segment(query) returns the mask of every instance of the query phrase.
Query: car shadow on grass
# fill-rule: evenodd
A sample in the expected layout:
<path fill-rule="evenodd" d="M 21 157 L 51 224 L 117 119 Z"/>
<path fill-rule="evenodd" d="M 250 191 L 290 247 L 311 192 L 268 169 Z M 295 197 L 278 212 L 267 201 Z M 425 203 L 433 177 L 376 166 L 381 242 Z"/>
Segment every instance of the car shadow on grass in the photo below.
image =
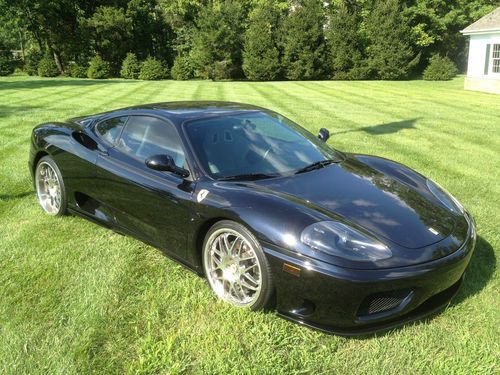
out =
<path fill-rule="evenodd" d="M 416 129 L 415 125 L 419 118 L 415 118 L 413 119 L 386 123 L 368 126 L 336 132 L 332 133 L 332 135 L 336 135 L 348 133 L 359 132 L 364 132 L 372 135 L 376 135 L 393 134 L 405 129 Z"/>
<path fill-rule="evenodd" d="M 478 236 L 474 253 L 472 256 L 471 260 L 465 275 L 464 281 L 455 298 L 451 301 L 450 306 L 457 305 L 469 298 L 477 294 L 486 286 L 496 270 L 496 257 L 492 246 L 482 237 Z"/>
<path fill-rule="evenodd" d="M 24 198 L 28 196 L 30 196 L 34 194 L 34 191 L 28 191 L 26 192 L 25 192 L 17 194 L 0 194 L 0 201 L 11 201 Z"/>
<path fill-rule="evenodd" d="M 366 335 L 355 336 L 354 339 L 362 340 L 389 335 L 402 329 L 406 326 L 412 325 L 417 326 L 431 322 L 433 319 L 443 313 L 446 308 L 460 304 L 469 298 L 481 292 L 492 277 L 496 269 L 496 257 L 493 248 L 490 243 L 486 241 L 483 237 L 478 236 L 474 252 L 465 274 L 464 280 L 457 293 L 452 299 L 448 305 L 426 317 L 402 325 L 398 327 L 375 333 Z"/>

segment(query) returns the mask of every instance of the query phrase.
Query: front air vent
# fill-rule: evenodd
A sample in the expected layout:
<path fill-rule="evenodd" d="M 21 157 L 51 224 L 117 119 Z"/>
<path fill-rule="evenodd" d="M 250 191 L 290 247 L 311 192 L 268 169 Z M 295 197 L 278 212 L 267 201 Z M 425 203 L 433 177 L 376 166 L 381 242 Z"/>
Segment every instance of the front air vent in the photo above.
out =
<path fill-rule="evenodd" d="M 388 311 L 397 308 L 405 298 L 409 295 L 410 291 L 408 290 L 400 290 L 396 291 L 392 291 L 380 293 L 372 294 L 365 298 L 361 304 L 358 310 L 358 316 L 365 316 L 379 313 Z"/>

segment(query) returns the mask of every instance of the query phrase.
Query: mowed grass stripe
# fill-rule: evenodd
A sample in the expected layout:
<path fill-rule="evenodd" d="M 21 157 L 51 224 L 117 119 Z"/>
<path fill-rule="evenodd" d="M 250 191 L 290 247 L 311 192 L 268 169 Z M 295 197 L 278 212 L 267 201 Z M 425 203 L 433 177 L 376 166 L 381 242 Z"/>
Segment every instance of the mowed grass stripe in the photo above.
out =
<path fill-rule="evenodd" d="M 92 90 L 79 85 L 74 91 L 79 97 L 68 91 L 57 97 L 61 104 L 37 96 L 46 81 L 47 95 L 66 87 L 57 87 L 57 80 L 32 80 L 28 77 L 0 78 L 0 83 L 14 81 L 13 88 L 22 86 L 24 101 L 15 106 L 0 106 L 0 122 L 6 127 L 0 133 L 0 157 L 4 157 L 0 174 L 0 262 L 0 312 L 0 372 L 40 374 L 123 373 L 240 373 L 242 368 L 251 373 L 407 373 L 409 368 L 414 373 L 496 373 L 499 354 L 498 338 L 498 273 L 495 269 L 499 253 L 500 237 L 496 225 L 499 220 L 497 156 L 490 151 L 499 140 L 498 125 L 482 138 L 469 136 L 466 122 L 453 120 L 482 100 L 495 113 L 496 98 L 474 93 L 463 93 L 461 80 L 430 85 L 422 82 L 311 82 L 296 84 L 292 82 L 263 83 L 190 81 L 186 82 L 146 82 L 113 80 L 111 90 L 98 83 Z M 216 301 L 203 280 L 161 255 L 159 251 L 130 238 L 118 235 L 75 216 L 56 219 L 43 215 L 34 198 L 26 164 L 31 126 L 40 122 L 68 117 L 77 110 L 83 114 L 141 103 L 190 99 L 227 100 L 252 103 L 278 111 L 309 128 L 313 133 L 326 124 L 334 134 L 329 143 L 348 151 L 369 152 L 399 160 L 438 180 L 467 204 L 475 216 L 481 239 L 463 288 L 450 307 L 432 319 L 403 327 L 386 335 L 359 339 L 349 339 L 325 335 L 279 319 L 272 314 L 236 310 Z M 409 119 L 408 113 L 423 114 L 415 123 L 416 128 L 375 135 L 362 129 L 368 126 Z M 456 100 L 455 96 L 471 97 L 462 110 L 403 98 L 385 89 L 430 98 L 441 95 L 440 101 Z M 473 127 L 478 131 L 492 126 L 488 116 L 473 115 L 478 118 Z M 439 112 L 442 129 L 434 123 L 429 108 Z M 18 147 L 12 147 L 10 138 L 17 134 Z M 23 105 L 38 107 L 21 114 Z M 477 152 L 478 140 L 487 152 Z M 365 97 L 348 96 L 351 91 Z M 388 105 L 401 100 L 404 105 Z M 442 147 L 450 142 L 454 147 Z"/>
<path fill-rule="evenodd" d="M 347 100 L 351 103 L 356 103 L 373 111 L 393 116 L 396 113 L 408 113 L 409 117 L 418 118 L 425 118 L 431 115 L 433 121 L 440 120 L 438 129 L 430 128 L 427 130 L 434 131 L 434 136 L 441 136 L 445 137 L 449 135 L 454 135 L 472 137 L 475 145 L 483 146 L 484 145 L 490 146 L 489 142 L 484 142 L 484 138 L 475 128 L 470 126 L 464 127 L 460 127 L 462 134 L 457 133 L 452 126 L 452 131 L 446 130 L 448 125 L 455 125 L 455 129 L 457 123 L 466 123 L 469 125 L 476 122 L 477 118 L 473 116 L 469 119 L 466 118 L 467 114 L 462 112 L 456 114 L 456 121 L 450 122 L 450 116 L 442 114 L 438 112 L 432 112 L 432 108 L 442 108 L 428 100 L 415 103 L 418 105 L 428 103 L 429 101 L 430 105 L 421 105 L 426 111 L 417 112 L 408 110 L 409 106 L 409 101 L 413 101 L 413 98 L 405 98 L 402 100 L 395 97 L 393 100 L 384 100 L 375 98 L 371 95 L 365 95 L 349 91 L 336 89 L 341 92 L 347 97 L 352 98 L 356 97 L 360 100 Z M 320 90 L 319 94 L 331 97 L 329 93 Z M 390 111 L 382 108 L 393 108 Z M 309 90 L 315 90 L 312 88 L 306 88 Z"/>

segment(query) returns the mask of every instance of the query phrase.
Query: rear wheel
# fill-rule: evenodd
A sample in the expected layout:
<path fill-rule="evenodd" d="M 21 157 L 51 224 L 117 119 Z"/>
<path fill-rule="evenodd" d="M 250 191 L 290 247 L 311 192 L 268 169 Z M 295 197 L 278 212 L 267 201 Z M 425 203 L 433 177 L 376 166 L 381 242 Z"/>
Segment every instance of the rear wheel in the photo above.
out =
<path fill-rule="evenodd" d="M 56 164 L 50 156 L 45 156 L 38 161 L 35 172 L 35 181 L 36 191 L 39 203 L 44 211 L 49 215 L 60 216 L 66 214 L 67 202 L 66 193 L 64 183 L 60 171 Z"/>
<path fill-rule="evenodd" d="M 245 307 L 254 310 L 263 309 L 269 305 L 273 288 L 272 275 L 267 261 L 259 243 L 250 231 L 240 224 L 232 221 L 224 220 L 215 224 L 206 235 L 203 247 L 203 265 L 206 277 L 212 289 L 219 298 L 238 307 Z"/>

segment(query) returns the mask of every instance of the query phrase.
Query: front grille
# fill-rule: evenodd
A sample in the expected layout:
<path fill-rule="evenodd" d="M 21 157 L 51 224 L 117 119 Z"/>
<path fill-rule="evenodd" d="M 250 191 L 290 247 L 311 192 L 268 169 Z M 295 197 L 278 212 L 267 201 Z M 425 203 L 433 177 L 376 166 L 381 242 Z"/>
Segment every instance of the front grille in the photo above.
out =
<path fill-rule="evenodd" d="M 364 316 L 374 314 L 391 310 L 399 306 L 404 299 L 409 294 L 410 290 L 399 290 L 397 291 L 392 291 L 380 293 L 373 294 L 365 298 L 361 304 L 358 310 L 358 316 Z"/>

